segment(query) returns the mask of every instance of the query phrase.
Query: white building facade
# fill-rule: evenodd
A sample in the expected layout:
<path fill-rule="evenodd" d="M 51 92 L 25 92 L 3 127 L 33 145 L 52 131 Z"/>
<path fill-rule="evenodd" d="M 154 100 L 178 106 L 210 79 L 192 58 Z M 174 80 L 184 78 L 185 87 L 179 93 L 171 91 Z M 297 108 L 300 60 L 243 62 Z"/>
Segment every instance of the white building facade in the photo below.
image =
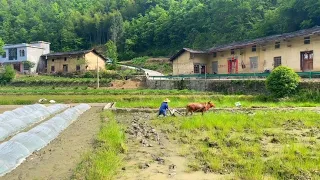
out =
<path fill-rule="evenodd" d="M 23 73 L 26 72 L 30 72 L 35 73 L 39 69 L 43 68 L 44 64 L 42 63 L 41 62 L 41 55 L 50 53 L 50 42 L 38 41 L 36 42 L 27 43 L 15 44 L 7 44 L 3 47 L 4 51 L 4 52 L 0 57 L 0 64 L 2 65 L 11 64 L 17 72 Z M 34 63 L 36 65 L 31 69 L 27 66 L 29 65 L 24 64 L 25 61 L 29 61 Z"/>

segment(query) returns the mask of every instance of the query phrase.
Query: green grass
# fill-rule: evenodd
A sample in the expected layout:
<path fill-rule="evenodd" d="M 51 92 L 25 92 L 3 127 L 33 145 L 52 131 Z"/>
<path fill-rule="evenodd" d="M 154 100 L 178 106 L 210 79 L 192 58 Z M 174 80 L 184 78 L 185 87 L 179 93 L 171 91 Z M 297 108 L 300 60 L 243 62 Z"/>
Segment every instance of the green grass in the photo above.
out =
<path fill-rule="evenodd" d="M 60 103 L 96 103 L 117 102 L 116 107 L 131 108 L 139 107 L 142 108 L 158 108 L 163 100 L 166 98 L 170 99 L 169 107 L 174 108 L 184 108 L 188 103 L 193 102 L 206 102 L 211 100 L 216 106 L 217 108 L 221 108 L 234 107 L 236 102 L 240 101 L 243 107 L 313 107 L 320 106 L 320 102 L 296 102 L 293 100 L 289 100 L 277 102 L 259 100 L 256 96 L 218 95 L 209 95 L 205 94 L 193 95 L 194 94 L 186 95 L 175 95 L 174 90 L 171 95 L 164 95 L 161 93 L 150 94 L 146 93 L 146 95 L 141 94 L 134 94 L 138 92 L 129 91 L 125 91 L 126 94 L 121 93 L 123 92 L 113 91 L 114 95 L 110 90 L 108 95 L 104 92 L 95 91 L 89 94 L 79 94 L 75 93 L 65 94 L 59 94 L 61 95 L 47 93 L 39 94 L 25 94 L 21 93 L 13 94 L 4 94 L 0 95 L 0 105 L 25 104 L 29 104 L 36 103 L 40 98 L 52 99 Z"/>
<path fill-rule="evenodd" d="M 158 108 L 163 99 L 168 98 L 172 101 L 168 105 L 173 108 L 184 107 L 191 102 L 206 102 L 211 100 L 218 108 L 235 107 L 235 102 L 241 102 L 242 107 L 315 107 L 320 105 L 320 92 L 305 92 L 293 97 L 277 100 L 275 100 L 266 95 L 224 95 L 211 92 L 201 92 L 190 90 L 155 90 L 149 89 L 127 90 L 95 89 L 86 86 L 64 87 L 50 87 L 46 86 L 40 87 L 35 86 L 31 87 L 0 86 L 0 105 L 13 104 L 28 104 L 37 102 L 40 98 L 53 99 L 61 103 L 90 103 L 117 102 L 117 107 L 123 107 L 132 108 L 137 107 L 154 108 Z"/>
<path fill-rule="evenodd" d="M 103 112 L 101 117 L 104 122 L 106 118 L 109 119 L 105 122 L 103 124 L 97 136 L 96 142 L 95 149 L 84 156 L 83 160 L 78 166 L 71 179 L 77 179 L 100 180 L 105 180 L 114 179 L 115 176 L 120 169 L 123 162 L 124 153 L 126 153 L 125 136 L 122 128 L 116 121 L 112 112 Z"/>
<path fill-rule="evenodd" d="M 154 124 L 159 127 L 172 138 L 177 140 L 181 145 L 180 155 L 188 157 L 189 161 L 188 165 L 191 171 L 201 170 L 224 174 L 234 174 L 237 178 L 246 179 L 301 179 L 305 178 L 320 179 L 320 139 L 320 126 L 319 115 L 317 112 L 305 111 L 289 111 L 285 112 L 263 111 L 258 111 L 254 113 L 238 113 L 226 112 L 208 113 L 203 116 L 199 115 L 195 115 L 191 117 L 170 117 L 159 120 L 154 120 Z M 310 137 L 308 141 L 300 137 L 304 130 L 310 131 L 311 127 L 318 130 L 315 137 Z M 276 138 L 280 143 L 272 143 L 272 138 Z M 169 129 L 177 129 L 172 131 Z"/>
<path fill-rule="evenodd" d="M 68 86 L 87 85 L 93 85 L 97 82 L 97 78 L 74 78 L 64 77 L 48 76 L 44 76 L 38 75 L 40 76 L 20 76 L 13 80 L 10 84 L 16 86 Z M 111 82 L 111 79 L 107 79 L 103 78 L 100 81 L 101 85 L 105 85 Z"/>

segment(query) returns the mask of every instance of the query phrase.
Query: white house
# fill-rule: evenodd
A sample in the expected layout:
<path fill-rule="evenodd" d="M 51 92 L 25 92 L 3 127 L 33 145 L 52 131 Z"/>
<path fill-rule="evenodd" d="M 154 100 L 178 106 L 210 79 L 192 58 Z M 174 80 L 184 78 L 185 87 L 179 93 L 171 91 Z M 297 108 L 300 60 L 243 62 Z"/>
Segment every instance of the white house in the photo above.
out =
<path fill-rule="evenodd" d="M 29 67 L 23 64 L 25 63 L 22 62 L 29 61 L 35 63 L 35 67 L 31 69 L 31 72 L 35 72 L 39 69 L 42 69 L 45 65 L 40 61 L 41 59 L 41 55 L 50 53 L 50 43 L 48 42 L 41 41 L 38 41 L 29 43 L 13 44 L 6 44 L 3 48 L 5 52 L 1 55 L 0 56 L 0 64 L 12 64 L 15 70 L 22 73 L 26 71 L 29 71 Z"/>

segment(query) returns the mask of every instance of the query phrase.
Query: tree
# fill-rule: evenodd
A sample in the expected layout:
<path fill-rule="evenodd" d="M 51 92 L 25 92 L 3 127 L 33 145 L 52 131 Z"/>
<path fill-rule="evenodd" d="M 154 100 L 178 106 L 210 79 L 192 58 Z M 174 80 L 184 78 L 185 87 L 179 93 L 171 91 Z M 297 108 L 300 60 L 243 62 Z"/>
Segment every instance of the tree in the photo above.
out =
<path fill-rule="evenodd" d="M 28 68 L 29 73 L 30 71 L 34 66 L 35 68 L 35 63 L 27 60 L 28 61 L 24 61 L 23 64 L 25 69 Z"/>
<path fill-rule="evenodd" d="M 148 58 L 147 56 L 143 57 L 139 57 L 132 59 L 132 63 L 140 68 L 145 64 Z"/>
<path fill-rule="evenodd" d="M 266 82 L 266 86 L 273 96 L 277 98 L 280 98 L 288 96 L 293 95 L 296 93 L 297 88 L 299 84 L 300 78 L 298 74 L 293 71 L 293 69 L 286 67 L 282 66 L 278 66 L 280 67 L 275 68 L 267 78 Z"/>
<path fill-rule="evenodd" d="M 12 66 L 11 65 L 7 65 L 6 67 L 5 65 L 4 72 L 0 74 L 0 83 L 7 83 L 12 81 L 15 77 L 16 73 Z"/>
<path fill-rule="evenodd" d="M 112 68 L 116 68 L 117 66 L 118 58 L 117 47 L 115 43 L 111 40 L 110 40 L 106 43 L 105 47 L 106 45 L 106 53 L 105 55 L 112 60 Z"/>
<path fill-rule="evenodd" d="M 112 18 L 112 24 L 110 28 L 111 40 L 117 45 L 119 44 L 119 40 L 122 38 L 123 32 L 123 19 L 121 13 L 118 11 L 115 12 L 111 14 Z"/>
<path fill-rule="evenodd" d="M 5 51 L 3 49 L 4 43 L 0 37 L 0 54 L 1 54 Z"/>

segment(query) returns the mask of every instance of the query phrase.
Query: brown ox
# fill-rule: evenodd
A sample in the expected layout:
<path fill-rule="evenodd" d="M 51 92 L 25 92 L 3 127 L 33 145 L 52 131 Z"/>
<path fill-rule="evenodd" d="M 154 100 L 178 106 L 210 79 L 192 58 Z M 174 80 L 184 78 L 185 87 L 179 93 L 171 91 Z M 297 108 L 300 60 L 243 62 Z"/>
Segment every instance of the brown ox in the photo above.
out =
<path fill-rule="evenodd" d="M 187 105 L 186 110 L 187 110 L 186 114 L 187 116 L 189 112 L 190 112 L 192 116 L 193 112 L 202 112 L 202 116 L 203 115 L 205 111 L 209 110 L 211 108 L 216 106 L 210 101 L 206 103 L 191 103 Z"/>

